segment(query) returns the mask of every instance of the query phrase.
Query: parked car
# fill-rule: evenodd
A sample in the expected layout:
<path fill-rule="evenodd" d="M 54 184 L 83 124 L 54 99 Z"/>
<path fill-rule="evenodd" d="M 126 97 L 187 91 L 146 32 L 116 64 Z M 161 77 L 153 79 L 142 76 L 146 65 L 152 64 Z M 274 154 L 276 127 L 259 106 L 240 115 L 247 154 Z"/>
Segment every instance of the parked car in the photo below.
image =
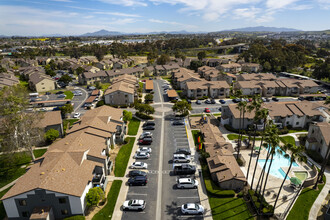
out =
<path fill-rule="evenodd" d="M 155 126 L 155 122 L 153 121 L 148 121 L 144 123 L 143 126 L 143 127 L 150 126 Z"/>
<path fill-rule="evenodd" d="M 140 137 L 143 136 L 152 136 L 152 133 L 150 132 L 146 132 L 146 131 L 142 133 Z"/>
<path fill-rule="evenodd" d="M 267 102 L 266 98 L 262 98 L 264 97 L 261 98 L 262 102 Z"/>
<path fill-rule="evenodd" d="M 252 98 L 250 98 L 249 97 L 248 102 L 252 102 Z"/>
<path fill-rule="evenodd" d="M 148 168 L 148 164 L 147 164 L 143 162 L 133 162 L 131 166 L 129 167 L 132 169 L 147 169 Z"/>
<path fill-rule="evenodd" d="M 299 97 L 298 100 L 303 101 L 304 99 L 304 97 Z"/>
<path fill-rule="evenodd" d="M 153 150 L 149 147 L 142 147 L 138 148 L 136 152 L 138 153 L 139 152 L 144 152 L 151 153 L 152 151 Z"/>
<path fill-rule="evenodd" d="M 279 99 L 275 97 L 273 97 L 272 100 L 276 102 L 280 100 Z"/>
<path fill-rule="evenodd" d="M 152 142 L 152 138 L 146 138 L 148 137 L 141 139 L 137 142 L 141 145 L 150 145 Z"/>
<path fill-rule="evenodd" d="M 56 97 L 58 98 L 66 98 L 66 95 L 65 94 L 61 94 Z"/>
<path fill-rule="evenodd" d="M 147 126 L 143 127 L 143 130 L 154 130 L 156 128 L 153 126 Z"/>
<path fill-rule="evenodd" d="M 222 104 L 225 104 L 226 102 L 226 101 L 221 99 L 218 101 Z"/>
<path fill-rule="evenodd" d="M 192 160 L 191 159 L 189 155 L 181 154 L 174 154 L 173 157 L 173 163 L 188 163 Z"/>
<path fill-rule="evenodd" d="M 211 101 L 207 99 L 205 102 L 205 104 L 211 104 Z"/>
<path fill-rule="evenodd" d="M 189 99 L 187 99 L 188 104 L 191 104 L 191 100 Z"/>
<path fill-rule="evenodd" d="M 147 138 L 152 139 L 152 136 L 148 135 L 140 135 L 139 140 L 147 139 L 149 139 Z"/>
<path fill-rule="evenodd" d="M 268 98 L 266 98 L 266 102 L 269 102 L 271 100 Z"/>
<path fill-rule="evenodd" d="M 128 179 L 128 185 L 132 186 L 133 185 L 146 185 L 148 181 L 148 180 L 147 176 L 134 176 L 136 177 L 132 177 Z"/>
<path fill-rule="evenodd" d="M 173 164 L 173 174 L 178 175 L 188 175 L 195 174 L 196 170 L 196 167 L 192 165 L 188 164 Z"/>
<path fill-rule="evenodd" d="M 56 95 L 63 94 L 64 94 L 64 91 L 59 91 L 55 93 Z"/>
<path fill-rule="evenodd" d="M 199 100 L 197 100 L 196 103 L 197 105 L 201 105 L 201 101 Z"/>
<path fill-rule="evenodd" d="M 144 210 L 146 206 L 146 202 L 143 200 L 137 200 L 133 199 L 131 200 L 126 200 L 123 204 L 123 210 L 129 210 L 140 211 Z"/>
<path fill-rule="evenodd" d="M 77 112 L 75 113 L 74 114 L 73 118 L 80 118 L 81 114 L 82 113 Z"/>
<path fill-rule="evenodd" d="M 176 120 L 171 124 L 174 125 L 185 125 L 184 121 L 182 120 Z"/>
<path fill-rule="evenodd" d="M 133 170 L 131 171 L 130 171 L 128 175 L 131 177 L 138 176 L 147 176 L 147 173 L 143 171 L 139 170 Z"/>
<path fill-rule="evenodd" d="M 216 104 L 216 102 L 213 98 L 211 101 L 211 104 Z"/>
<path fill-rule="evenodd" d="M 179 178 L 177 181 L 177 188 L 182 189 L 188 189 L 195 188 L 195 190 L 198 186 L 198 181 L 190 178 Z"/>
<path fill-rule="evenodd" d="M 137 159 L 148 159 L 150 156 L 151 155 L 147 152 L 137 152 L 136 154 L 135 152 L 134 158 Z"/>
<path fill-rule="evenodd" d="M 176 154 L 180 154 L 191 155 L 191 153 L 190 148 L 180 148 L 176 149 L 177 150 L 173 153 Z"/>
<path fill-rule="evenodd" d="M 181 206 L 181 210 L 183 214 L 198 214 L 200 215 L 204 213 L 204 207 L 201 205 L 197 203 L 186 203 Z"/>
<path fill-rule="evenodd" d="M 205 108 L 205 112 L 208 113 L 210 113 L 211 112 L 209 108 Z"/>
<path fill-rule="evenodd" d="M 44 94 L 48 95 L 51 95 L 51 92 L 47 92 Z"/>

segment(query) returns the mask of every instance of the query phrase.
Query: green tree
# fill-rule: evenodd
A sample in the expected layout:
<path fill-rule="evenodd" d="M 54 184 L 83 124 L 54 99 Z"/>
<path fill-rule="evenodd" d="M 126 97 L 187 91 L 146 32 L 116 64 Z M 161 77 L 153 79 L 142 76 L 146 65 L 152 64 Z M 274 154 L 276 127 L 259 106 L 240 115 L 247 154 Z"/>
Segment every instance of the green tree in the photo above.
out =
<path fill-rule="evenodd" d="M 85 69 L 84 68 L 79 66 L 76 70 L 76 73 L 79 75 L 83 73 L 84 71 L 85 73 Z"/>
<path fill-rule="evenodd" d="M 63 115 L 72 113 L 74 110 L 73 106 L 70 104 L 65 104 L 64 106 L 60 107 L 61 113 Z"/>
<path fill-rule="evenodd" d="M 87 206 L 90 207 L 97 206 L 100 200 L 100 199 L 104 199 L 104 194 L 103 190 L 99 187 L 95 187 L 90 189 L 89 190 L 87 194 L 86 193 L 86 198 Z"/>
<path fill-rule="evenodd" d="M 7 69 L 3 67 L 0 66 L 0 73 L 5 72 L 7 72 Z"/>
<path fill-rule="evenodd" d="M 52 68 L 51 68 L 49 64 L 44 67 L 45 71 L 46 74 L 52 77 L 56 75 L 56 74 Z"/>
<path fill-rule="evenodd" d="M 164 65 L 168 63 L 169 61 L 170 63 L 170 58 L 168 54 L 162 54 L 157 60 L 157 64 L 160 65 Z"/>
<path fill-rule="evenodd" d="M 131 120 L 132 118 L 132 112 L 125 110 L 123 112 L 123 120 L 126 122 Z"/>
<path fill-rule="evenodd" d="M 239 157 L 239 155 L 242 142 L 243 133 L 244 125 L 244 121 L 246 109 L 247 103 L 246 101 L 242 101 L 240 102 L 239 102 L 236 108 L 237 109 L 240 111 L 240 116 L 239 131 L 239 135 L 237 149 L 237 160 Z"/>
<path fill-rule="evenodd" d="M 100 82 L 98 81 L 95 82 L 95 87 L 98 89 L 102 89 L 102 86 Z"/>
<path fill-rule="evenodd" d="M 135 108 L 141 113 L 143 113 L 149 115 L 154 113 L 155 111 L 153 107 L 148 104 L 144 104 L 136 103 Z"/>
<path fill-rule="evenodd" d="M 148 103 L 153 101 L 153 95 L 149 93 L 146 95 L 145 96 L 145 102 Z"/>
<path fill-rule="evenodd" d="M 197 71 L 199 67 L 203 66 L 202 62 L 200 60 L 196 61 L 198 60 L 194 60 L 192 61 L 191 62 L 189 68 L 195 71 Z"/>
<path fill-rule="evenodd" d="M 47 131 L 44 136 L 46 141 L 49 143 L 51 143 L 56 140 L 59 136 L 59 131 L 54 129 L 51 129 Z"/>
<path fill-rule="evenodd" d="M 204 59 L 205 57 L 206 59 L 206 52 L 204 51 L 202 51 L 198 53 L 197 56 L 200 61 Z"/>
<path fill-rule="evenodd" d="M 60 76 L 62 77 L 58 80 L 61 81 L 67 85 L 70 83 L 68 82 L 72 82 L 72 78 L 67 74 L 66 74 L 62 76 Z"/>
<path fill-rule="evenodd" d="M 9 87 L 4 87 L 0 92 L 0 116 L 1 120 L 0 127 L 1 131 L 0 142 L 0 148 L 2 152 L 14 152 L 18 150 L 28 150 L 31 155 L 32 159 L 35 160 L 35 157 L 33 153 L 33 147 L 37 144 L 43 141 L 43 128 L 40 128 L 40 121 L 43 117 L 42 113 L 37 111 L 29 113 L 25 112 L 29 105 L 28 98 L 28 91 L 23 87 L 19 85 L 15 86 Z"/>
<path fill-rule="evenodd" d="M 190 110 L 192 110 L 191 104 L 190 104 L 185 100 L 181 100 L 183 101 L 178 101 L 172 106 L 172 110 L 175 112 L 179 112 L 181 115 L 186 116 L 188 115 Z"/>

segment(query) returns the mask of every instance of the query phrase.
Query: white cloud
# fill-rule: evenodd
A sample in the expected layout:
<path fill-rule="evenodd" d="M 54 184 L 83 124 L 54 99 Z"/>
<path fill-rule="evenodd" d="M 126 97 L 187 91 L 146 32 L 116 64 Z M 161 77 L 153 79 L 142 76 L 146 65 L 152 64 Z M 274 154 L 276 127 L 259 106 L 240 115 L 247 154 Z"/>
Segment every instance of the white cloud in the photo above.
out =
<path fill-rule="evenodd" d="M 319 2 L 320 8 L 325 9 L 330 9 L 330 0 L 317 0 L 318 4 Z"/>
<path fill-rule="evenodd" d="M 155 19 L 149 19 L 148 21 L 152 23 L 156 23 L 161 24 L 170 25 L 179 26 L 181 28 L 185 28 L 189 29 L 198 28 L 194 25 L 185 24 L 181 23 L 172 21 L 167 21 Z"/>
<path fill-rule="evenodd" d="M 240 19 L 243 18 L 251 20 L 249 19 L 255 19 L 258 14 L 262 11 L 260 8 L 250 7 L 252 8 L 239 8 L 234 10 L 233 12 L 236 19 Z"/>
<path fill-rule="evenodd" d="M 143 0 L 98 0 L 104 3 L 119 5 L 124 6 L 147 6 L 147 2 L 146 4 Z"/>
<path fill-rule="evenodd" d="M 130 14 L 118 12 L 105 12 L 97 11 L 99 12 L 94 12 L 95 14 L 99 14 L 110 15 L 124 17 L 137 17 L 135 18 L 140 17 L 142 16 L 135 14 Z"/>
<path fill-rule="evenodd" d="M 267 0 L 266 2 L 266 6 L 268 9 L 272 9 L 273 10 L 285 8 L 293 3 L 297 2 L 299 0 Z"/>

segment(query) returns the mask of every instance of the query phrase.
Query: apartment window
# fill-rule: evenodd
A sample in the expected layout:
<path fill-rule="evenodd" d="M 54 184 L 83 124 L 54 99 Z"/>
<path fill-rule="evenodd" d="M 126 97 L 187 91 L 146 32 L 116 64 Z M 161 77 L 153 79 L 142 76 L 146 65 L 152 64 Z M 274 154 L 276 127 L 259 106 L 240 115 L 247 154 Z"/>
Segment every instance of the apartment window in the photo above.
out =
<path fill-rule="evenodd" d="M 299 122 L 296 122 L 296 125 L 299 125 Z"/>
<path fill-rule="evenodd" d="M 59 203 L 61 204 L 65 204 L 66 202 L 66 198 L 59 198 Z"/>
<path fill-rule="evenodd" d="M 28 211 L 23 211 L 22 213 L 22 217 L 29 217 L 30 216 Z"/>
<path fill-rule="evenodd" d="M 286 124 L 288 125 L 289 123 L 287 120 Z"/>
<path fill-rule="evenodd" d="M 323 144 L 323 140 L 321 139 L 320 143 Z"/>
<path fill-rule="evenodd" d="M 27 205 L 26 200 L 19 200 L 19 205 L 22 206 L 26 206 Z"/>
<path fill-rule="evenodd" d="M 68 210 L 66 209 L 62 210 L 61 211 L 62 216 L 63 215 L 67 215 L 68 214 Z"/>
<path fill-rule="evenodd" d="M 312 131 L 312 134 L 314 134 L 314 128 Z"/>

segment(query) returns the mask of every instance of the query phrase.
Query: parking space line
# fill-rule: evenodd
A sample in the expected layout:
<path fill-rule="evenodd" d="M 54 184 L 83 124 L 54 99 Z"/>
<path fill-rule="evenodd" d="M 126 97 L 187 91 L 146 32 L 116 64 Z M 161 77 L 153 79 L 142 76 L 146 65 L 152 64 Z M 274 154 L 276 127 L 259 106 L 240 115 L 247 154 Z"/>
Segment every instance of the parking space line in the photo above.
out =
<path fill-rule="evenodd" d="M 196 197 L 176 197 L 179 199 L 199 199 L 199 196 L 194 196 Z"/>
<path fill-rule="evenodd" d="M 131 193 L 127 193 L 127 195 L 138 196 L 147 196 L 149 194 L 143 194 Z"/>

